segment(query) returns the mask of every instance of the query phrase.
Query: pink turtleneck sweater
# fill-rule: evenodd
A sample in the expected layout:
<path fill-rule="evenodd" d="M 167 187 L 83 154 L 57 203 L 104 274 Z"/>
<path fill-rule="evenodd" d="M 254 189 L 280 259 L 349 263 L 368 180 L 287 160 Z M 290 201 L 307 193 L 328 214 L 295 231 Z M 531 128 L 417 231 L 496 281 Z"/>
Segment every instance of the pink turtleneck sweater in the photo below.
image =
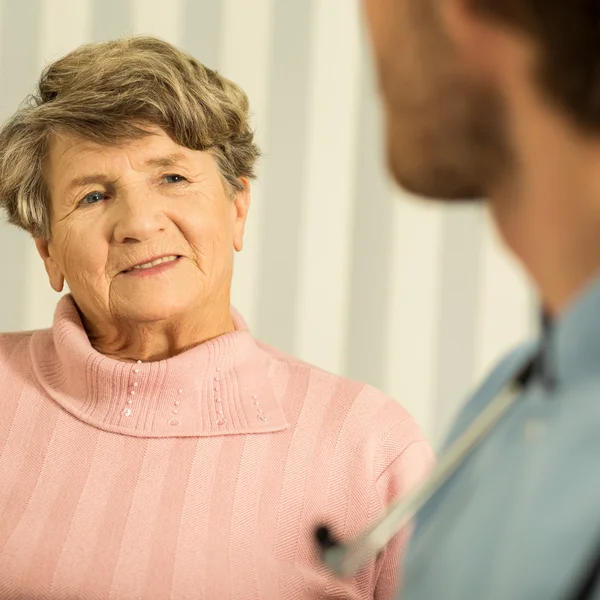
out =
<path fill-rule="evenodd" d="M 0 335 L 0 599 L 138 599 L 149 600 L 323 598 L 393 598 L 404 537 L 402 533 L 352 580 L 337 581 L 319 563 L 312 536 L 315 525 L 326 521 L 339 537 L 351 537 L 366 527 L 395 498 L 405 493 L 424 477 L 432 462 L 432 451 L 410 416 L 396 403 L 374 388 L 336 377 L 258 343 L 235 314 L 236 332 L 220 337 L 173 358 L 153 363 L 123 363 L 98 354 L 90 345 L 70 295 L 59 301 L 52 330 Z"/>

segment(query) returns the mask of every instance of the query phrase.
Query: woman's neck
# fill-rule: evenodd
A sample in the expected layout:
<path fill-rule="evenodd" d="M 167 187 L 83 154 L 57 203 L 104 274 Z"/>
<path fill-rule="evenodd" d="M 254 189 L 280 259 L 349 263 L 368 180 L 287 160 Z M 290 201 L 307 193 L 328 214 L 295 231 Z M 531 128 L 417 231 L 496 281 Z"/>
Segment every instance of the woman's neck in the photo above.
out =
<path fill-rule="evenodd" d="M 104 322 L 90 321 L 80 312 L 83 323 L 93 348 L 100 353 L 120 361 L 131 362 L 139 361 L 150 362 L 168 359 L 205 342 L 235 330 L 228 303 L 227 306 L 197 312 L 158 322 L 133 322 L 129 320 L 112 320 Z"/>

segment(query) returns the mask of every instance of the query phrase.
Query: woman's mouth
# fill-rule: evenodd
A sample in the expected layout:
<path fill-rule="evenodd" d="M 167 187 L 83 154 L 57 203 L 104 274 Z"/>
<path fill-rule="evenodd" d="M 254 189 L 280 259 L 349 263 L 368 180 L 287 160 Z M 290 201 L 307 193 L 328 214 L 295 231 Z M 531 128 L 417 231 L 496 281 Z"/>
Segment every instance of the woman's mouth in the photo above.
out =
<path fill-rule="evenodd" d="M 133 276 L 150 276 L 166 270 L 175 265 L 181 257 L 180 255 L 168 255 L 149 260 L 149 261 L 135 265 L 128 269 L 122 272 L 122 274 Z"/>

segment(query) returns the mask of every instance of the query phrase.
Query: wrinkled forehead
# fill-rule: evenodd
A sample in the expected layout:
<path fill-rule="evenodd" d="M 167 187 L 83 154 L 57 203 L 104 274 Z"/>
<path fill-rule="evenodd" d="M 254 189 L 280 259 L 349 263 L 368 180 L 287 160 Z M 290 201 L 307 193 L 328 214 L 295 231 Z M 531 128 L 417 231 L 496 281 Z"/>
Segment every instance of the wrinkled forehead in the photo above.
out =
<path fill-rule="evenodd" d="M 187 149 L 178 144 L 162 130 L 156 127 L 152 127 L 134 137 L 115 140 L 99 140 L 92 136 L 87 136 L 82 133 L 74 133 L 67 130 L 51 132 L 48 143 L 47 161 L 51 166 L 61 165 L 65 166 L 72 163 L 77 163 L 95 156 L 99 157 L 113 154 L 130 153 L 143 159 L 152 154 L 159 154 L 163 152 L 173 152 L 175 148 L 184 154 Z"/>
<path fill-rule="evenodd" d="M 50 136 L 48 142 L 48 150 L 45 159 L 45 165 L 47 173 L 56 172 L 57 169 L 68 167 L 76 164 L 83 159 L 92 155 L 99 155 L 107 151 L 109 145 L 103 145 L 79 135 L 75 135 L 67 132 L 53 132 Z"/>
<path fill-rule="evenodd" d="M 145 171 L 178 166 L 205 170 L 209 169 L 213 161 L 208 152 L 196 151 L 182 146 L 176 142 L 162 130 L 155 128 L 145 135 L 132 139 L 105 143 L 67 132 L 53 133 L 50 138 L 44 168 L 45 179 L 51 188 L 62 188 L 66 182 L 74 177 L 82 178 L 92 173 L 103 173 L 107 176 L 117 176 L 121 172 L 127 170 Z"/>

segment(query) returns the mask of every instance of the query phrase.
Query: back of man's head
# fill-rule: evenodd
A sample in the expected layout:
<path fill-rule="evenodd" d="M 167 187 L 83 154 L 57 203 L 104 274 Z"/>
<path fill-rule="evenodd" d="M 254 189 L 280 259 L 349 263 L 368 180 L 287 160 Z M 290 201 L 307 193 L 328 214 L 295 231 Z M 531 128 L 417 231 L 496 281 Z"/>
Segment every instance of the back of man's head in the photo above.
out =
<path fill-rule="evenodd" d="M 543 91 L 584 128 L 600 132 L 600 0 L 473 0 L 476 9 L 530 36 L 540 51 L 536 74 Z"/>

